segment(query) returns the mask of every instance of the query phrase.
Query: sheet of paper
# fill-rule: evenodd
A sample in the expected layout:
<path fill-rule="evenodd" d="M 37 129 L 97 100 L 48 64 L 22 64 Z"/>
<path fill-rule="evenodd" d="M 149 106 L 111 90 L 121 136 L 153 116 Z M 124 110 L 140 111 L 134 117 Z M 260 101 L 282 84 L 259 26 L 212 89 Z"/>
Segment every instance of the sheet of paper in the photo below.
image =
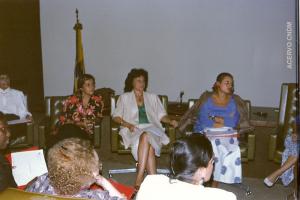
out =
<path fill-rule="evenodd" d="M 25 118 L 23 119 L 12 120 L 7 122 L 9 124 L 7 125 L 12 125 L 16 124 L 27 123 L 31 121 Z"/>
<path fill-rule="evenodd" d="M 27 183 L 36 177 L 48 172 L 43 152 L 43 150 L 36 150 L 32 151 L 20 152 L 13 153 L 11 154 L 12 160 L 12 172 L 15 180 L 18 186 L 26 185 Z"/>

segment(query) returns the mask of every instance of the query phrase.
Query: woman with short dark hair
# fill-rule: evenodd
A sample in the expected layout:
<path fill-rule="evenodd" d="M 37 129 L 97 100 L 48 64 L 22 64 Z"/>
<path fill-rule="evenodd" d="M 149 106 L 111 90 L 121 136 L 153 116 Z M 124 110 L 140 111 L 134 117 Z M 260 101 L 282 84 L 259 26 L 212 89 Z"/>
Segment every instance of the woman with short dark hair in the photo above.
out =
<path fill-rule="evenodd" d="M 177 126 L 177 122 L 169 118 L 158 96 L 154 94 L 147 92 L 146 91 L 148 83 L 148 73 L 143 69 L 132 69 L 128 74 L 125 82 L 124 93 L 118 99 L 116 108 L 113 114 L 113 120 L 122 126 L 119 133 L 122 137 L 125 148 L 131 147 L 131 151 L 134 159 L 138 161 L 137 172 L 137 177 L 135 183 L 136 190 L 138 189 L 143 179 L 145 169 L 148 174 L 156 174 L 156 165 L 155 156 L 160 156 L 161 146 L 169 143 L 169 139 L 166 135 L 162 126 L 161 121 L 175 127 Z"/>
<path fill-rule="evenodd" d="M 212 146 L 209 140 L 203 135 L 195 133 L 174 142 L 171 150 L 170 161 L 171 174 L 170 178 L 164 175 L 148 175 L 142 184 L 137 196 L 137 200 L 150 200 L 154 199 L 159 200 L 170 199 L 174 200 L 191 199 L 213 199 L 232 200 L 236 199 L 235 195 L 220 189 L 204 187 L 202 184 L 210 179 L 213 169 L 214 159 Z"/>
<path fill-rule="evenodd" d="M 62 126 L 60 125 L 71 123 L 76 125 L 86 131 L 89 135 L 93 134 L 93 128 L 96 123 L 99 123 L 102 118 L 103 102 L 102 97 L 94 94 L 95 88 L 95 79 L 92 75 L 88 74 L 83 74 L 80 78 L 78 82 L 78 91 L 74 94 L 70 96 L 64 101 L 63 106 L 63 111 L 59 119 L 57 126 Z"/>

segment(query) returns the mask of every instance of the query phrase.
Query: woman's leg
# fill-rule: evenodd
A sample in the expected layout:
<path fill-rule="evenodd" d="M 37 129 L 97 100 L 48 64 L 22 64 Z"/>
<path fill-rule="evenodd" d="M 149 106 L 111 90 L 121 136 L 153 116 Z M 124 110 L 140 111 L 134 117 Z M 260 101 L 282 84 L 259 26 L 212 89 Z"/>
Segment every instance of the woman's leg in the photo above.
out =
<path fill-rule="evenodd" d="M 278 169 L 271 174 L 267 177 L 269 180 L 270 181 L 273 183 L 277 180 L 277 178 L 281 175 L 288 169 L 294 165 L 297 161 L 297 156 L 289 156 L 285 163 Z"/>
<path fill-rule="evenodd" d="M 146 132 L 142 133 L 139 139 L 138 152 L 137 151 L 138 158 L 137 175 L 136 179 L 135 186 L 140 186 L 143 180 L 144 176 L 144 171 L 145 171 L 148 159 L 150 146 L 148 139 L 148 136 Z"/>
<path fill-rule="evenodd" d="M 155 152 L 154 148 L 150 145 L 148 157 L 146 168 L 148 174 L 156 174 L 156 163 Z"/>

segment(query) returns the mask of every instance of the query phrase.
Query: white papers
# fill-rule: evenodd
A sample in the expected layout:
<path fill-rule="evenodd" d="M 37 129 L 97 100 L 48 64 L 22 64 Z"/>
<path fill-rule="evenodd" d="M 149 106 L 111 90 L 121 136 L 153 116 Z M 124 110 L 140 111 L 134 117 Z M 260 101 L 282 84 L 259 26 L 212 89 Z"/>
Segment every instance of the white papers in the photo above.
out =
<path fill-rule="evenodd" d="M 237 131 L 230 127 L 222 127 L 220 128 L 206 128 L 205 127 L 204 132 L 207 137 L 237 137 L 238 135 Z"/>
<path fill-rule="evenodd" d="M 16 124 L 27 123 L 31 121 L 25 118 L 23 119 L 12 120 L 7 122 L 9 124 L 7 125 L 12 125 Z"/>
<path fill-rule="evenodd" d="M 205 127 L 204 132 L 222 132 L 231 131 L 234 129 L 230 127 L 221 127 L 219 128 L 206 128 Z"/>
<path fill-rule="evenodd" d="M 13 153 L 11 154 L 12 162 L 12 171 L 15 181 L 16 182 L 18 186 L 26 185 L 29 182 L 36 177 L 46 173 L 48 172 L 43 152 L 43 150 L 35 150 L 31 151 L 19 152 Z"/>

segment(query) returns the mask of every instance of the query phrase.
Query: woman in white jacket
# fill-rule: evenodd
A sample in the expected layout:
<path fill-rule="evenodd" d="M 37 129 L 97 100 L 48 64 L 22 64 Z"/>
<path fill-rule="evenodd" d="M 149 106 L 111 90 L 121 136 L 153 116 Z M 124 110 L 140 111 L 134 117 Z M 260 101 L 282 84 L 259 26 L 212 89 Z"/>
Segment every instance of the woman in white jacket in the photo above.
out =
<path fill-rule="evenodd" d="M 156 174 L 156 165 L 155 156 L 160 156 L 160 152 L 162 145 L 165 145 L 169 143 L 169 139 L 166 135 L 162 126 L 161 122 L 167 123 L 176 128 L 178 123 L 174 120 L 170 120 L 160 100 L 157 95 L 146 92 L 148 81 L 148 73 L 143 69 L 132 69 L 129 73 L 125 81 L 124 93 L 118 99 L 116 108 L 113 114 L 113 120 L 121 125 L 121 129 L 119 133 L 122 137 L 125 148 L 131 147 L 131 151 L 134 159 L 138 161 L 137 171 L 137 175 L 135 183 L 136 190 L 138 190 L 143 180 L 144 171 L 146 170 L 148 174 Z"/>

